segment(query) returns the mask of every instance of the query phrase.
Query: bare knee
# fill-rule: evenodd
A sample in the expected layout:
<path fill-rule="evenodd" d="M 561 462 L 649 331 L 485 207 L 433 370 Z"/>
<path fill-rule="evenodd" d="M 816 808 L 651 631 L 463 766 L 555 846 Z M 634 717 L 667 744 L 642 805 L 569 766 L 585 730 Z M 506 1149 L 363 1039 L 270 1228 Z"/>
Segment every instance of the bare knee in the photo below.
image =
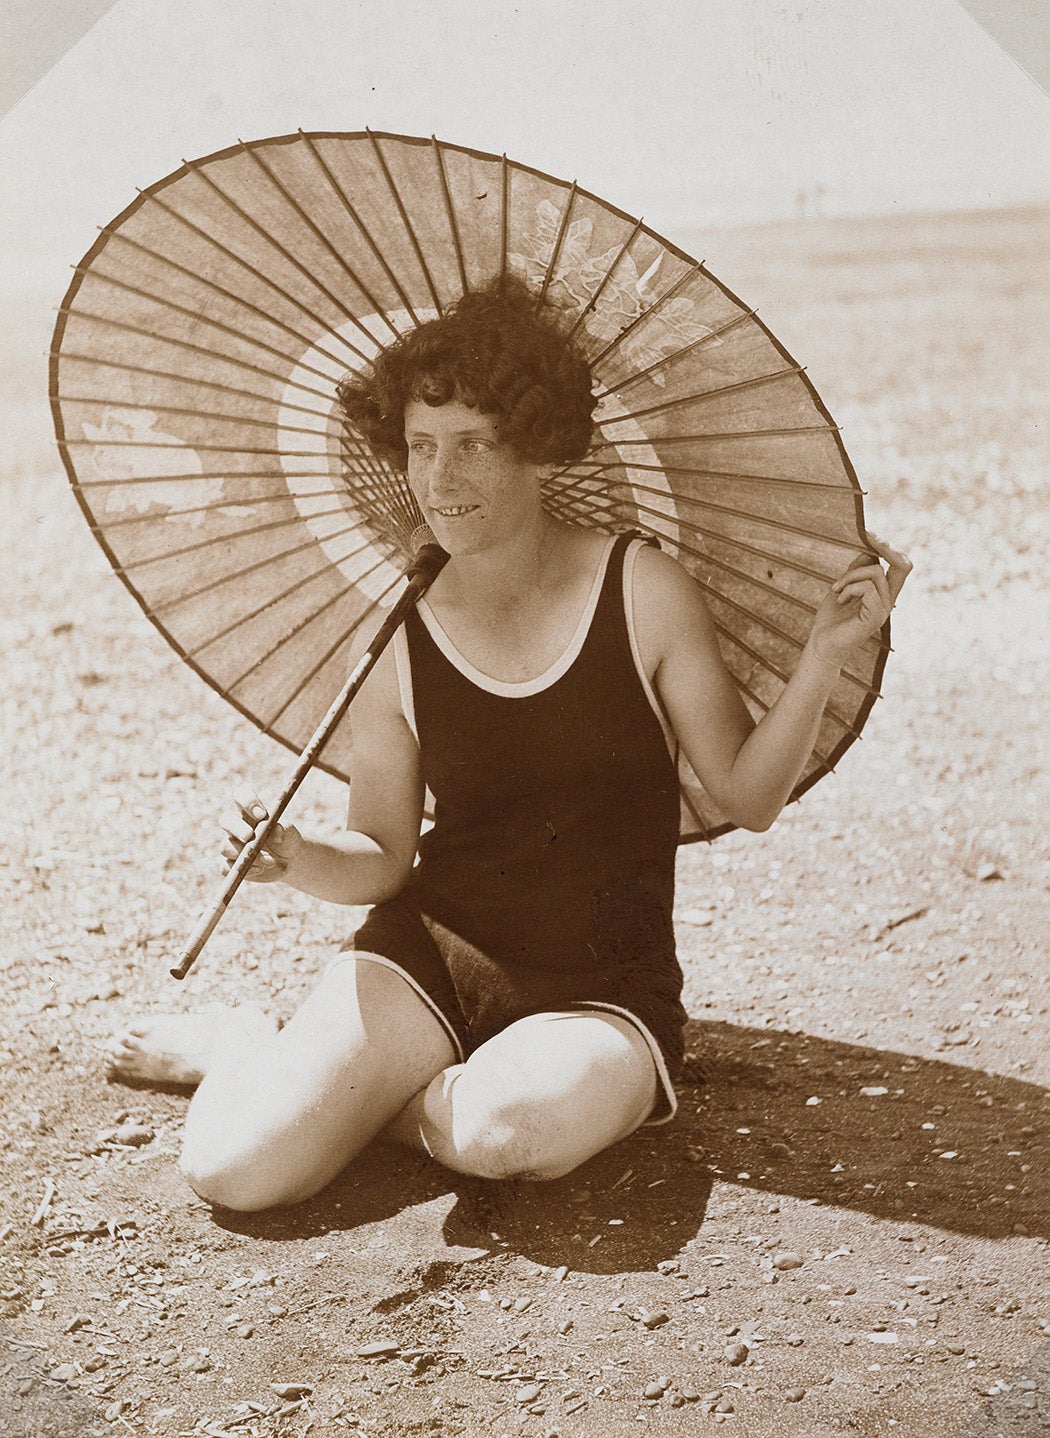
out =
<path fill-rule="evenodd" d="M 216 1159 L 209 1162 L 202 1156 L 195 1155 L 184 1150 L 179 1165 L 182 1175 L 197 1196 L 207 1202 L 220 1207 L 243 1212 L 257 1211 L 274 1206 L 281 1200 L 269 1191 L 271 1186 L 260 1182 L 258 1174 L 253 1174 L 250 1167 Z"/>
<path fill-rule="evenodd" d="M 456 1168 L 475 1176 L 495 1180 L 521 1179 L 530 1180 L 549 1180 L 559 1177 L 575 1165 L 556 1163 L 529 1131 L 528 1125 L 523 1127 L 505 1119 L 486 1121 L 480 1116 L 475 1127 L 458 1137 L 455 1149 Z"/>
<path fill-rule="evenodd" d="M 434 1157 L 457 1171 L 493 1180 L 521 1179 L 550 1180 L 569 1172 L 581 1160 L 558 1154 L 551 1140 L 550 1126 L 544 1122 L 542 1105 L 468 1093 L 465 1087 L 457 1093 L 455 1105 L 449 1102 L 448 1085 L 440 1103 L 424 1103 L 423 1134 Z"/>
<path fill-rule="evenodd" d="M 235 1152 L 224 1151 L 216 1145 L 209 1147 L 199 1141 L 188 1140 L 184 1145 L 179 1164 L 181 1173 L 198 1197 L 214 1205 L 235 1211 L 252 1212 L 299 1203 L 312 1196 L 324 1186 L 330 1176 L 326 1173 L 313 1178 L 303 1170 L 297 1171 L 261 1145 L 253 1149 L 246 1146 Z"/>

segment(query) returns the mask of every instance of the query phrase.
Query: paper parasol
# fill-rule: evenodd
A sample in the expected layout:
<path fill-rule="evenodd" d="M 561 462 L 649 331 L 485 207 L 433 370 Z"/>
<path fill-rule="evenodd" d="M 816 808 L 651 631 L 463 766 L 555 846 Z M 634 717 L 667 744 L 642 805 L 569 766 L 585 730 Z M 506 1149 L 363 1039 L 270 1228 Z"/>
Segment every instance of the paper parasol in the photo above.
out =
<path fill-rule="evenodd" d="M 300 752 L 344 680 L 357 626 L 396 597 L 419 515 L 403 477 L 376 459 L 339 418 L 334 387 L 396 336 L 506 271 L 520 275 L 553 309 L 590 359 L 600 400 L 594 444 L 584 460 L 554 475 L 544 496 L 551 512 L 579 525 L 651 533 L 700 583 L 716 622 L 725 659 L 756 719 L 775 702 L 797 661 L 820 597 L 864 546 L 861 492 L 835 426 L 805 374 L 752 312 L 705 268 L 642 223 L 581 189 L 504 158 L 432 140 L 377 133 L 300 133 L 234 146 L 183 167 L 146 190 L 107 227 L 80 264 L 62 305 L 51 352 L 51 398 L 59 446 L 80 506 L 113 566 L 158 630 L 205 680 L 267 733 Z M 833 691 L 795 797 L 828 771 L 856 738 L 876 696 L 888 646 L 888 626 L 854 654 Z M 710 838 L 731 828 L 682 759 L 682 838 Z M 325 748 L 320 767 L 346 778 L 351 757 L 345 723 Z"/>

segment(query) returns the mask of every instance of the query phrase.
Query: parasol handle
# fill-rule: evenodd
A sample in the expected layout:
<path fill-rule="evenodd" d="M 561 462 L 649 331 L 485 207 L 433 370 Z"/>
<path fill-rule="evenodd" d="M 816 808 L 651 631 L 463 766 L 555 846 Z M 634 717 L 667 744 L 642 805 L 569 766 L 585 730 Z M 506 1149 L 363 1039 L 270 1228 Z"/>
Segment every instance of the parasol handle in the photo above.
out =
<path fill-rule="evenodd" d="M 201 914 L 189 939 L 180 952 L 177 964 L 169 970 L 174 978 L 182 980 L 195 962 L 289 803 L 384 649 L 409 612 L 428 589 L 449 557 L 424 527 L 414 533 L 413 542 L 423 539 L 406 574 L 407 586 L 356 665 L 303 751 L 269 815 L 242 850 L 226 875 L 221 890 Z"/>

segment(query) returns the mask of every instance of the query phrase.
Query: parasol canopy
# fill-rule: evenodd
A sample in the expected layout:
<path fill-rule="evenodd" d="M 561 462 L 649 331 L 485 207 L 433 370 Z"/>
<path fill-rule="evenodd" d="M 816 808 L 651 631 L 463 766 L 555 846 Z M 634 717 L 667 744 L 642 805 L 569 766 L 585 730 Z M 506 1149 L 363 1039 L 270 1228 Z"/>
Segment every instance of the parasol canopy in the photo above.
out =
<path fill-rule="evenodd" d="M 544 493 L 550 512 L 574 524 L 653 535 L 700 583 L 719 632 L 723 656 L 756 720 L 774 703 L 794 668 L 821 597 L 865 545 L 861 492 L 835 426 L 805 374 L 752 311 L 700 264 L 637 220 L 576 186 L 497 156 L 441 142 L 387 133 L 298 133 L 238 145 L 190 163 L 145 190 L 107 227 L 78 266 L 59 313 L 51 350 L 51 400 L 57 439 L 79 505 L 111 563 L 153 624 L 201 677 L 265 732 L 299 753 L 346 678 L 355 631 L 398 597 L 420 517 L 404 477 L 373 456 L 339 414 L 335 387 L 397 336 L 506 272 L 522 277 L 591 362 L 599 401 L 593 445 L 583 460 L 554 474 Z M 830 770 L 857 736 L 875 698 L 888 646 L 888 625 L 852 655 L 826 706 L 816 744 L 793 798 Z M 731 828 L 681 759 L 682 839 L 711 838 Z M 351 761 L 345 721 L 325 747 L 320 767 L 346 779 Z"/>

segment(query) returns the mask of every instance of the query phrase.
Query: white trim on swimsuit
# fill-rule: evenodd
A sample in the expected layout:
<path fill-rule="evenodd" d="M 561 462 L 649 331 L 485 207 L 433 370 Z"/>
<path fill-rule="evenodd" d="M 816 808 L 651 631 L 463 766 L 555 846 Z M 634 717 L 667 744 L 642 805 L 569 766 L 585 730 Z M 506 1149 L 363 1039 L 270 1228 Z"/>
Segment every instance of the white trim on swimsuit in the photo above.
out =
<path fill-rule="evenodd" d="M 549 688 L 568 671 L 579 656 L 589 633 L 597 607 L 616 536 L 609 536 L 584 608 L 572 637 L 564 650 L 545 671 L 534 679 L 522 681 L 504 681 L 493 678 L 475 667 L 456 647 L 424 599 L 417 604 L 417 611 L 427 632 L 445 658 L 466 678 L 477 687 L 498 696 L 510 698 L 526 697 L 540 693 Z"/>
<path fill-rule="evenodd" d="M 678 755 L 677 739 L 657 696 L 645 668 L 641 655 L 635 624 L 633 579 L 636 557 L 646 545 L 647 541 L 639 539 L 632 542 L 625 551 L 623 569 L 623 595 L 624 609 L 632 656 L 634 660 L 636 671 L 649 704 L 660 723 L 669 754 L 677 765 Z"/>
<path fill-rule="evenodd" d="M 541 1010 L 523 1017 L 542 1017 L 563 1013 L 575 1013 L 592 1011 L 616 1014 L 632 1024 L 646 1043 L 653 1060 L 659 1084 L 666 1098 L 667 1112 L 659 1118 L 646 1118 L 640 1126 L 657 1126 L 671 1121 L 676 1116 L 678 1101 L 662 1051 L 657 1041 L 645 1023 L 629 1010 L 621 1006 L 601 1001 L 580 1000 L 563 1009 Z M 376 963 L 400 975 L 438 1019 L 451 1041 L 458 1064 L 467 1061 L 462 1044 L 447 1018 L 436 1003 L 416 980 L 401 966 L 384 956 L 356 950 L 346 950 L 336 956 L 325 968 L 325 975 L 342 962 L 354 960 Z"/>
<path fill-rule="evenodd" d="M 532 680 L 516 682 L 498 681 L 476 669 L 456 648 L 423 599 L 417 606 L 417 611 L 428 632 L 443 654 L 461 674 L 482 689 L 506 697 L 515 697 L 542 692 L 566 673 L 581 651 L 593 620 L 616 535 L 609 539 L 578 626 L 565 651 L 543 674 Z M 636 557 L 647 541 L 636 539 L 625 550 L 623 569 L 623 601 L 631 651 L 638 677 L 650 706 L 659 721 L 670 755 L 677 760 L 677 741 L 647 673 L 641 655 L 635 624 L 633 582 Z M 403 713 L 410 730 L 418 742 L 410 659 L 406 629 L 402 625 L 395 633 L 393 642 L 400 700 Z"/>
<path fill-rule="evenodd" d="M 450 1022 L 437 1004 L 413 976 L 395 962 L 384 956 L 354 949 L 346 949 L 337 954 L 324 970 L 325 975 L 340 964 L 349 960 L 360 960 L 376 963 L 402 976 L 415 992 L 439 1020 L 450 1039 L 459 1063 L 465 1062 L 466 1056 L 461 1042 Z"/>

